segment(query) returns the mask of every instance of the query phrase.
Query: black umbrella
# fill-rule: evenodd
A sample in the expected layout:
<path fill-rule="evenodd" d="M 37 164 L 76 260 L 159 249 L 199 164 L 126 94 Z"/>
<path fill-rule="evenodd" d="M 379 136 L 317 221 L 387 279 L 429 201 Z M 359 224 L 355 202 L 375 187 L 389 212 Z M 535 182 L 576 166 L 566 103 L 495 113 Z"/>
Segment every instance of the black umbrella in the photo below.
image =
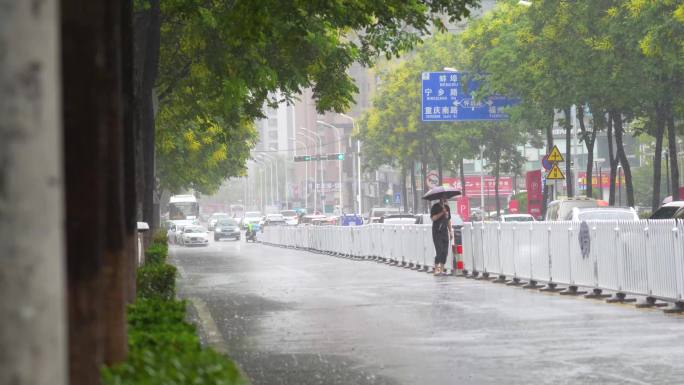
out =
<path fill-rule="evenodd" d="M 461 195 L 461 191 L 455 188 L 451 187 L 438 186 L 433 188 L 426 193 L 421 199 L 428 200 L 437 200 L 443 197 L 449 199 L 456 196 Z"/>

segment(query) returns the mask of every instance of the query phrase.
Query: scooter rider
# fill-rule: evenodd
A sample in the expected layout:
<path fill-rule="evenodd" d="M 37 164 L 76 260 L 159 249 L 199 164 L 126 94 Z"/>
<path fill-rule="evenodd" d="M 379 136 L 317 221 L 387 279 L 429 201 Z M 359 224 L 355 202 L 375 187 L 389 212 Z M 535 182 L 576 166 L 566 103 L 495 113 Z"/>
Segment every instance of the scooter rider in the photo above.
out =
<path fill-rule="evenodd" d="M 256 239 L 256 233 L 254 229 L 254 224 L 250 222 L 248 222 L 247 227 L 246 238 L 249 239 Z"/>

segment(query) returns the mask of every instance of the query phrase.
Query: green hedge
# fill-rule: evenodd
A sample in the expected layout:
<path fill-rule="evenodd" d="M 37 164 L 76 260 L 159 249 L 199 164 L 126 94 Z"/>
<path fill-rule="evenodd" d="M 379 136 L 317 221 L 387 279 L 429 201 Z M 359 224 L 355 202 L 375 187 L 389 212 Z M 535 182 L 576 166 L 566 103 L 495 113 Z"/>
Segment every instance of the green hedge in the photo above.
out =
<path fill-rule="evenodd" d="M 232 361 L 211 349 L 202 347 L 194 326 L 186 322 L 186 302 L 175 300 L 175 289 L 176 267 L 166 264 L 168 249 L 165 238 L 155 236 L 152 243 L 146 251 L 146 263 L 138 268 L 136 280 L 137 286 L 137 299 L 128 309 L 127 317 L 129 326 L 128 332 L 129 354 L 128 359 L 123 363 L 102 369 L 102 385 L 198 385 L 202 384 L 231 385 L 248 384 Z"/>
<path fill-rule="evenodd" d="M 162 230 L 158 230 L 160 231 L 155 232 L 152 238 L 152 243 L 162 244 L 166 245 L 168 240 L 167 237 L 167 233 Z"/>
<path fill-rule="evenodd" d="M 157 298 L 167 300 L 174 299 L 176 294 L 175 289 L 175 281 L 177 273 L 177 269 L 172 265 L 157 263 L 147 263 L 137 269 L 136 278 L 136 286 L 138 298 Z"/>
<path fill-rule="evenodd" d="M 153 299 L 138 299 L 129 309 L 129 357 L 126 362 L 103 370 L 103 385 L 137 384 L 142 385 L 199 384 L 249 384 L 240 374 L 234 363 L 222 355 L 210 349 L 201 347 L 194 326 L 184 321 L 186 303 L 182 301 Z"/>
<path fill-rule="evenodd" d="M 165 243 L 161 243 L 153 242 L 145 251 L 145 264 L 162 264 L 166 263 L 168 252 L 168 245 Z"/>

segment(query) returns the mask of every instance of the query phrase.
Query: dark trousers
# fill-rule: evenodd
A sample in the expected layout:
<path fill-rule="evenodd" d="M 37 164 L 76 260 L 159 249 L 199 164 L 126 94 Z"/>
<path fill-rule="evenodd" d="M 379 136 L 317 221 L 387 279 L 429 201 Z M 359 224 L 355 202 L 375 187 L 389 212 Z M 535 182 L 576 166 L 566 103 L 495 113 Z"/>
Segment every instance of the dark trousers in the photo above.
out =
<path fill-rule="evenodd" d="M 444 236 L 440 235 L 433 235 L 433 241 L 435 248 L 436 252 L 435 261 L 435 265 L 440 264 L 445 264 L 447 258 L 449 247 L 449 239 L 448 235 Z"/>

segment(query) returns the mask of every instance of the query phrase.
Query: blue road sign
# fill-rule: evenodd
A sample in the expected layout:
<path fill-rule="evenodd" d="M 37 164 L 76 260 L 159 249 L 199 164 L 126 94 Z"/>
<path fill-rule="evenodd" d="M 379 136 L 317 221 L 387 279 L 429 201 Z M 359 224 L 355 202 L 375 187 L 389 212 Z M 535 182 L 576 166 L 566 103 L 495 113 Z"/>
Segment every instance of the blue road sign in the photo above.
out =
<path fill-rule="evenodd" d="M 401 202 L 401 194 L 400 192 L 396 192 L 395 194 L 394 192 L 394 203 L 396 204 L 400 204 Z"/>
<path fill-rule="evenodd" d="M 477 102 L 472 98 L 472 92 L 478 89 L 479 81 L 469 80 L 466 88 L 465 74 L 460 72 L 422 72 L 422 100 L 421 111 L 422 121 L 489 121 L 506 120 L 510 117 L 503 112 L 504 108 L 517 104 L 518 100 L 498 95 L 488 96 Z"/>

